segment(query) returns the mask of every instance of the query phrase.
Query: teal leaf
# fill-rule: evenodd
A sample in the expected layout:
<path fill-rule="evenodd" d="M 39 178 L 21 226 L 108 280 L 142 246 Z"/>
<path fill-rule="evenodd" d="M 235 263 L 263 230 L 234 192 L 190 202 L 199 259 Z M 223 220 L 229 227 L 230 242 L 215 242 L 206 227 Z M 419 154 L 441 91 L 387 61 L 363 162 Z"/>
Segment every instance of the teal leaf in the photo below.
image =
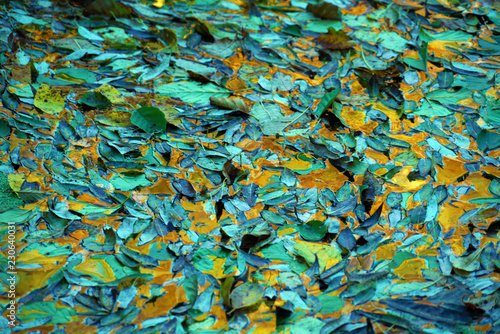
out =
<path fill-rule="evenodd" d="M 298 227 L 300 236 L 304 239 L 306 240 L 313 241 L 318 241 L 320 240 L 326 235 L 328 228 L 324 223 L 318 220 L 313 220 L 311 221 L 310 221 L 305 224 L 303 224 Z"/>
<path fill-rule="evenodd" d="M 477 143 L 478 147 L 481 151 L 486 152 L 497 149 L 500 145 L 500 134 L 497 132 L 490 131 L 488 130 L 482 129 L 477 136 Z"/>
<path fill-rule="evenodd" d="M 187 103 L 193 104 L 198 103 L 208 103 L 210 97 L 229 97 L 231 92 L 227 89 L 219 87 L 211 83 L 204 84 L 192 81 L 184 81 L 186 82 L 171 83 L 163 85 L 157 88 L 157 93 L 166 96 L 174 98 L 178 98 Z"/>

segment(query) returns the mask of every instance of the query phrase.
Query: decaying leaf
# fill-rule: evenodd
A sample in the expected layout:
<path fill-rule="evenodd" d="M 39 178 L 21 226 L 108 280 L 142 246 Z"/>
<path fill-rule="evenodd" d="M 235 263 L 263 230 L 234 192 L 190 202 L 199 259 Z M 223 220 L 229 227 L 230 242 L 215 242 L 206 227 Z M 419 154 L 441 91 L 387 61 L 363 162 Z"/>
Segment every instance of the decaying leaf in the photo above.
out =
<path fill-rule="evenodd" d="M 130 13 L 127 7 L 122 4 L 117 2 L 114 0 L 95 0 L 85 7 L 84 15 L 101 15 L 111 17 L 129 17 Z"/>
<path fill-rule="evenodd" d="M 210 103 L 214 106 L 232 110 L 239 110 L 248 114 L 250 112 L 248 107 L 243 99 L 239 98 L 226 98 L 210 97 Z"/>
<path fill-rule="evenodd" d="M 330 27 L 327 33 L 315 38 L 314 41 L 318 44 L 325 48 L 333 50 L 341 50 L 353 48 L 356 43 L 350 39 L 344 31 L 335 29 Z"/>
<path fill-rule="evenodd" d="M 65 106 L 64 98 L 55 90 L 48 85 L 42 84 L 36 93 L 34 103 L 35 106 L 44 112 L 51 114 L 57 114 L 64 110 L 64 104 Z"/>
<path fill-rule="evenodd" d="M 231 302 L 231 306 L 236 309 L 247 307 L 255 304 L 262 300 L 263 295 L 264 297 L 265 287 L 258 283 L 248 281 L 238 286 L 231 292 L 230 296 Z"/>
<path fill-rule="evenodd" d="M 327 2 L 324 2 L 320 4 L 308 4 L 306 9 L 317 17 L 327 20 L 339 20 L 341 17 L 341 15 L 338 7 L 334 5 Z"/>

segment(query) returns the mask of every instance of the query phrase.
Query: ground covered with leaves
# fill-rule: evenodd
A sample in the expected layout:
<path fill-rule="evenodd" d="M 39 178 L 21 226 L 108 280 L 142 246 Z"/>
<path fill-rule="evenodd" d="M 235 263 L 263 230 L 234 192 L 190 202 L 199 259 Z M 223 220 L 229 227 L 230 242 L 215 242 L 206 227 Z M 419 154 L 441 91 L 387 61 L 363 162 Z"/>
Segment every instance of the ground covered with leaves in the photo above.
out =
<path fill-rule="evenodd" d="M 500 223 L 500 101 L 500 7 L 496 1 L 410 0 L 251 1 L 233 0 L 154 1 L 109 0 L 4 1 L 0 21 L 0 172 L 0 234 L 3 253 L 7 255 L 8 223 L 16 224 L 16 263 L 2 259 L 2 314 L 7 315 L 9 271 L 16 271 L 17 326 L 13 328 L 0 316 L 1 333 L 499 333 L 500 256 L 498 250 Z"/>

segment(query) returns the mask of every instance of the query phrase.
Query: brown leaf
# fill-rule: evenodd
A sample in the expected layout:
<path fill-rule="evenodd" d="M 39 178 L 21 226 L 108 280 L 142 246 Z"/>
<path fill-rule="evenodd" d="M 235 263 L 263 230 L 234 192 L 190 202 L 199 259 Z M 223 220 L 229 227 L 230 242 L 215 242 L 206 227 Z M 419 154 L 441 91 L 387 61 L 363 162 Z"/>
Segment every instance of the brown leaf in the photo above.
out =
<path fill-rule="evenodd" d="M 248 88 L 246 82 L 239 77 L 237 76 L 236 76 L 232 78 L 226 83 L 226 88 L 231 90 L 234 91 L 240 91 Z"/>
<path fill-rule="evenodd" d="M 88 16 L 89 15 L 99 15 L 113 17 L 111 16 L 118 17 L 129 17 L 130 13 L 129 8 L 113 0 L 96 0 L 91 3 L 86 7 L 84 11 L 84 15 Z"/>
<path fill-rule="evenodd" d="M 211 82 L 211 80 L 205 76 L 195 72 L 188 70 L 187 72 L 190 78 L 194 79 L 196 81 L 203 83 L 207 83 Z"/>
<path fill-rule="evenodd" d="M 238 176 L 241 170 L 235 167 L 230 159 L 224 164 L 222 172 L 227 181 L 227 185 L 232 185 Z"/>
<path fill-rule="evenodd" d="M 226 98 L 210 97 L 210 101 L 211 105 L 226 109 L 233 110 L 239 110 L 245 113 L 249 114 L 249 109 L 247 105 L 245 103 L 243 99 L 239 98 Z"/>
<path fill-rule="evenodd" d="M 314 39 L 315 42 L 325 48 L 336 50 L 350 49 L 355 46 L 355 42 L 350 39 L 344 31 L 340 30 L 338 31 L 330 27 L 328 29 L 328 33 L 318 37 Z"/>
<path fill-rule="evenodd" d="M 399 70 L 395 65 L 391 65 L 390 67 L 384 70 L 372 70 L 364 67 L 360 67 L 355 70 L 357 71 L 367 75 L 368 78 L 370 75 L 374 75 L 381 78 L 392 78 L 399 77 L 401 74 Z"/>
<path fill-rule="evenodd" d="M 312 4 L 308 4 L 306 8 L 307 10 L 315 16 L 326 20 L 339 20 L 341 19 L 341 15 L 338 7 L 332 4 L 325 2 L 321 3 L 323 4 L 318 4 L 316 5 Z"/>
<path fill-rule="evenodd" d="M 197 20 L 197 24 L 195 26 L 195 30 L 202 36 L 204 40 L 210 43 L 216 42 L 215 41 L 215 39 L 210 30 L 211 26 L 208 22 L 205 21 L 198 18 L 194 18 Z"/>

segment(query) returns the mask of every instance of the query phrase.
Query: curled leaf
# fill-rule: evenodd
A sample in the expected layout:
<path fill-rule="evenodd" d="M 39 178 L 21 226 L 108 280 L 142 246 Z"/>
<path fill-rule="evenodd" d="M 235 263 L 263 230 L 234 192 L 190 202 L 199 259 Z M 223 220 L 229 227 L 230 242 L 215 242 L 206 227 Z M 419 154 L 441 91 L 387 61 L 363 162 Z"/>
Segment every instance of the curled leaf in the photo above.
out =
<path fill-rule="evenodd" d="M 211 105 L 226 109 L 233 110 L 239 110 L 248 114 L 249 113 L 249 109 L 247 105 L 245 103 L 243 99 L 239 98 L 226 98 L 210 97 L 210 101 Z"/>

